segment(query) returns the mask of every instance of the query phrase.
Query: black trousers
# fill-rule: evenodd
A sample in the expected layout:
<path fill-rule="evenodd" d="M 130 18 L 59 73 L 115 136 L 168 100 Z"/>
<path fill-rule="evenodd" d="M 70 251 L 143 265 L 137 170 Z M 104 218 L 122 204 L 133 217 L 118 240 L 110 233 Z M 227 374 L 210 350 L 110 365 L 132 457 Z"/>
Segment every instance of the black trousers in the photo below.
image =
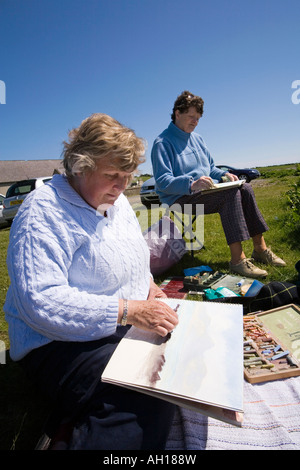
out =
<path fill-rule="evenodd" d="M 73 421 L 77 430 L 83 429 L 85 438 L 81 448 L 91 450 L 164 450 L 173 419 L 175 406 L 165 401 L 120 387 L 101 382 L 101 375 L 108 361 L 121 338 L 127 330 L 127 327 L 118 327 L 117 332 L 110 337 L 94 341 L 84 342 L 64 342 L 54 341 L 31 352 L 20 362 L 31 379 L 35 381 L 40 390 L 52 399 L 56 405 L 60 415 Z"/>

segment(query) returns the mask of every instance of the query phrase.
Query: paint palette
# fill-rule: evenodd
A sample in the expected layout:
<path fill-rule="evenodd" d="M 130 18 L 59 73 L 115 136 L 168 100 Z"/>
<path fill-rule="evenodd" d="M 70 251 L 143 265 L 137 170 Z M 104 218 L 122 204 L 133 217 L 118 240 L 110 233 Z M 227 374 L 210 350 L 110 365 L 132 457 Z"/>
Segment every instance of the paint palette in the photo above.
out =
<path fill-rule="evenodd" d="M 183 277 L 170 277 L 163 281 L 160 285 L 160 287 L 165 294 L 170 298 L 176 298 L 183 299 L 187 296 L 187 292 L 184 287 L 183 282 Z"/>
<path fill-rule="evenodd" d="M 212 284 L 225 277 L 226 275 L 220 272 L 216 272 L 212 273 L 209 271 L 205 272 L 201 272 L 195 275 L 187 276 L 185 276 L 183 282 L 185 289 L 195 291 L 199 291 L 203 292 L 203 290 L 212 286 Z"/>
<path fill-rule="evenodd" d="M 300 375 L 300 308 L 292 304 L 287 306 L 260 313 L 243 316 L 244 340 L 243 344 L 244 360 L 244 375 L 247 381 L 251 383 L 257 383 L 280 379 Z"/>
<path fill-rule="evenodd" d="M 189 276 L 185 276 L 183 282 L 184 286 L 187 290 L 198 291 L 203 291 L 209 288 L 216 289 L 220 287 L 226 288 L 230 290 L 239 295 L 240 295 L 241 291 L 241 285 L 245 283 L 247 285 L 251 285 L 254 281 L 253 279 L 241 276 L 228 274 L 221 272 L 218 271 L 214 272 L 208 272 L 198 273 L 194 275 Z"/>

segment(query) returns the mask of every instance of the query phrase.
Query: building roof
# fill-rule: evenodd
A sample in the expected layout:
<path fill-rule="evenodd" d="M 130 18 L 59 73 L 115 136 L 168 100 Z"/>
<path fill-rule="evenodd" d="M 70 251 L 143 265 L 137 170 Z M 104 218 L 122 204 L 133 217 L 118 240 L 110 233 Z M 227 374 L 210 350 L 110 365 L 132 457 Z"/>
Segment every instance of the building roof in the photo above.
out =
<path fill-rule="evenodd" d="M 58 159 L 54 159 L 52 160 L 31 160 L 27 161 L 23 160 L 0 161 L 0 184 L 11 183 L 25 179 L 35 178 L 40 177 L 47 176 L 51 176 L 55 171 L 61 173 L 63 172 L 62 160 Z"/>

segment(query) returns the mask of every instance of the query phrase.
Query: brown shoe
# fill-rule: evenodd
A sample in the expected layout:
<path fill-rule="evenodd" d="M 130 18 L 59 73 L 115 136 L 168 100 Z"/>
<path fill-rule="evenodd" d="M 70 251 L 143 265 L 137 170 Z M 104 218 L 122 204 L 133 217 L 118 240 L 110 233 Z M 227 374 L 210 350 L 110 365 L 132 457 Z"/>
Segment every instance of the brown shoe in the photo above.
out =
<path fill-rule="evenodd" d="M 272 252 L 270 248 L 267 248 L 264 252 L 260 253 L 256 252 L 257 251 L 253 250 L 252 257 L 255 261 L 275 266 L 286 266 L 286 265 L 285 261 L 284 261 Z"/>
<path fill-rule="evenodd" d="M 259 268 L 254 265 L 253 264 L 250 259 L 244 258 L 240 263 L 236 264 L 229 263 L 230 270 L 234 273 L 237 274 L 247 277 L 256 278 L 262 278 L 267 276 L 268 275 L 267 271 L 263 270 Z"/>

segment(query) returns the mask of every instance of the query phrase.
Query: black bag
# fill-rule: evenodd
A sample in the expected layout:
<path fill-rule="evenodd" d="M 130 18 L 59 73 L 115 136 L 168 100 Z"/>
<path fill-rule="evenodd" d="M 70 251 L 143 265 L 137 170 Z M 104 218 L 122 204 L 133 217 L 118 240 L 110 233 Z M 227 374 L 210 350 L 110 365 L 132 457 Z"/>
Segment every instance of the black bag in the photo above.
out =
<path fill-rule="evenodd" d="M 264 311 L 276 308 L 282 306 L 294 303 L 296 304 L 300 304 L 300 286 L 291 283 L 285 282 L 272 281 L 261 288 L 259 292 L 247 305 L 247 313 L 255 312 L 260 310 Z"/>

